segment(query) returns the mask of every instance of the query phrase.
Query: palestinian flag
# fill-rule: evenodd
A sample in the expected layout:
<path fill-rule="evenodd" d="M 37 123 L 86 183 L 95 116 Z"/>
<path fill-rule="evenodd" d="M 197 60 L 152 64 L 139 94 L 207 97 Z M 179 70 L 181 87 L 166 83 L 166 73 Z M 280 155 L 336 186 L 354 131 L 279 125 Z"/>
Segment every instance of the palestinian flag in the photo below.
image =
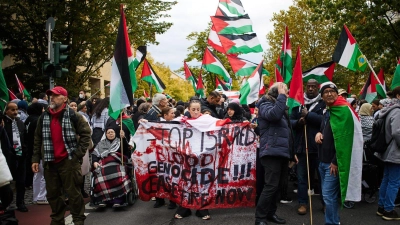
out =
<path fill-rule="evenodd" d="M 245 12 L 242 4 L 240 0 L 220 0 L 219 3 L 216 14 L 216 16 L 235 17 L 237 17 L 245 15 Z"/>
<path fill-rule="evenodd" d="M 258 100 L 261 83 L 264 83 L 261 81 L 262 79 L 263 60 L 260 63 L 249 78 L 248 78 L 242 86 L 240 90 L 240 95 L 241 93 L 240 100 L 240 104 L 250 104 L 257 100 Z"/>
<path fill-rule="evenodd" d="M 196 92 L 197 80 L 193 75 L 192 71 L 190 69 L 186 63 L 185 61 L 184 64 L 184 68 L 185 76 L 186 80 L 190 81 L 190 82 L 192 85 L 195 92 Z"/>
<path fill-rule="evenodd" d="M 2 65 L 1 65 L 4 58 L 3 53 L 2 45 L 0 41 L 0 108 L 4 113 L 4 111 L 6 104 L 9 100 L 9 91 L 6 84 L 3 72 L 2 71 Z"/>
<path fill-rule="evenodd" d="M 392 90 L 397 87 L 400 86 L 400 60 L 399 58 L 398 62 L 394 75 L 392 80 L 391 89 Z"/>
<path fill-rule="evenodd" d="M 143 62 L 147 54 L 147 47 L 145 46 L 140 46 L 137 48 L 136 55 L 136 56 L 133 61 L 135 69 L 136 71 L 138 67 L 142 62 Z"/>
<path fill-rule="evenodd" d="M 195 91 L 198 96 L 199 94 L 199 97 L 203 98 L 205 97 L 204 88 L 202 77 L 201 71 L 202 73 L 201 69 L 198 77 L 198 80 L 196 88 L 196 91 Z"/>
<path fill-rule="evenodd" d="M 360 121 L 357 114 L 343 97 L 339 96 L 332 106 L 326 108 L 330 111 L 330 124 L 332 129 L 336 151 L 340 184 L 340 190 L 342 202 L 347 201 L 361 201 L 362 166 L 363 146 L 363 138 Z"/>
<path fill-rule="evenodd" d="M 130 116 L 123 114 L 122 118 L 122 122 L 128 129 L 130 133 L 131 138 L 135 133 L 135 129 L 133 121 Z M 127 148 L 126 151 L 129 151 Z"/>
<path fill-rule="evenodd" d="M 120 20 L 114 54 L 112 61 L 111 75 L 110 88 L 110 98 L 109 115 L 116 120 L 121 113 L 124 108 L 129 107 L 133 104 L 133 94 L 137 87 L 137 84 L 135 70 L 133 62 L 134 60 L 132 53 L 128 36 L 125 17 L 122 4 L 120 10 Z"/>
<path fill-rule="evenodd" d="M 249 76 L 253 73 L 257 66 L 258 65 L 253 62 L 249 61 L 238 57 L 234 55 L 227 55 L 228 60 L 231 66 L 233 71 L 234 71 L 236 76 Z M 263 68 L 262 74 L 265 75 L 269 76 L 269 72 L 267 70 Z"/>
<path fill-rule="evenodd" d="M 296 62 L 293 73 L 293 77 L 290 83 L 289 97 L 287 103 L 287 104 L 289 108 L 289 114 L 291 114 L 291 112 L 294 107 L 304 105 L 304 94 L 303 89 L 302 70 L 300 49 L 300 48 L 298 46 L 296 58 Z"/>
<path fill-rule="evenodd" d="M 228 91 L 229 89 L 225 84 L 225 82 L 221 81 L 216 75 L 216 82 L 215 80 L 216 85 L 216 89 L 225 90 L 223 91 Z"/>
<path fill-rule="evenodd" d="M 237 34 L 252 33 L 253 31 L 252 27 L 252 23 L 248 15 L 247 14 L 242 16 L 236 17 L 213 16 L 211 16 L 211 19 L 217 33 L 220 34 Z"/>
<path fill-rule="evenodd" d="M 226 69 L 224 67 L 222 63 L 217 57 L 217 56 L 213 54 L 211 50 L 207 47 L 206 46 L 205 52 L 203 57 L 202 66 L 209 72 L 210 72 L 221 75 L 227 83 L 228 81 L 229 83 L 230 76 Z"/>
<path fill-rule="evenodd" d="M 149 98 L 150 97 L 148 93 L 147 94 L 146 90 L 143 90 L 143 93 L 145 98 Z"/>
<path fill-rule="evenodd" d="M 7 87 L 8 93 L 8 94 L 10 101 L 16 99 L 17 99 L 16 95 L 9 89 Z"/>
<path fill-rule="evenodd" d="M 27 97 L 28 100 L 32 99 L 31 98 L 30 94 L 29 93 L 22 83 L 18 78 L 16 74 L 15 73 L 15 77 L 18 85 L 18 89 L 20 93 L 23 93 L 25 97 Z"/>
<path fill-rule="evenodd" d="M 385 98 L 387 97 L 386 92 L 386 85 L 384 76 L 384 72 L 383 68 L 381 68 L 378 74 L 378 78 L 380 82 L 381 83 L 376 86 L 377 93 L 381 98 Z"/>
<path fill-rule="evenodd" d="M 320 84 L 328 81 L 332 81 L 333 76 L 335 67 L 336 64 L 332 61 L 331 62 L 327 62 L 320 65 L 314 67 L 308 70 L 303 72 L 303 81 L 306 82 L 311 79 L 313 79 L 317 80 Z"/>
<path fill-rule="evenodd" d="M 283 40 L 280 58 L 278 60 L 276 65 L 283 79 L 285 84 L 289 83 L 292 77 L 292 54 L 290 40 L 289 35 L 288 28 L 286 25 L 284 38 Z"/>
<path fill-rule="evenodd" d="M 256 34 L 254 33 L 250 34 L 235 35 L 229 34 L 220 34 L 219 37 L 221 41 L 223 47 L 224 47 L 226 54 L 232 54 L 245 53 L 243 54 L 251 53 L 255 52 L 253 53 L 263 52 L 263 50 L 259 41 Z"/>
<path fill-rule="evenodd" d="M 360 93 L 360 99 L 364 99 L 368 101 L 366 102 L 372 103 L 372 101 L 378 97 L 378 93 L 383 98 L 387 97 L 386 96 L 386 92 L 385 94 L 384 90 L 378 82 L 373 73 L 372 71 L 366 83 L 362 89 Z"/>
<path fill-rule="evenodd" d="M 150 84 L 154 85 L 158 93 L 162 93 L 166 87 L 162 81 L 159 77 L 155 72 L 148 61 L 146 60 L 148 59 L 144 59 L 144 63 L 141 76 L 141 79 L 149 83 Z"/>
<path fill-rule="evenodd" d="M 342 30 L 336 47 L 334 53 L 332 57 L 333 61 L 353 71 L 364 71 L 367 66 L 367 60 L 363 54 L 362 54 L 356 41 L 348 29 L 346 25 L 344 25 Z"/>
<path fill-rule="evenodd" d="M 225 50 L 224 47 L 223 47 L 218 34 L 217 33 L 214 26 L 212 26 L 210 30 L 209 36 L 207 42 L 209 46 L 210 46 L 217 51 L 221 53 L 225 54 Z"/>

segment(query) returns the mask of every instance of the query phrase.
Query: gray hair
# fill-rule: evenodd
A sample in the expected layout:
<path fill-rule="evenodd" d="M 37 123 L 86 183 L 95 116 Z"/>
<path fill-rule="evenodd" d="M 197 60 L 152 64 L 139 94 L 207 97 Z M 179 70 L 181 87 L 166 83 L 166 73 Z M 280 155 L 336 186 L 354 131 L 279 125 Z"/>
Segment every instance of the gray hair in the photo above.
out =
<path fill-rule="evenodd" d="M 150 108 L 151 106 L 151 104 L 149 103 L 143 103 L 139 105 L 138 111 L 142 114 L 146 114 Z"/>
<path fill-rule="evenodd" d="M 288 89 L 286 84 L 281 82 L 276 82 L 269 88 L 268 93 L 268 95 L 273 96 L 271 97 L 277 98 L 279 94 L 278 91 L 278 86 L 279 84 L 283 84 L 286 90 Z"/>
<path fill-rule="evenodd" d="M 152 100 L 152 104 L 158 106 L 160 102 L 160 101 L 166 98 L 164 94 L 157 93 L 153 96 Z"/>

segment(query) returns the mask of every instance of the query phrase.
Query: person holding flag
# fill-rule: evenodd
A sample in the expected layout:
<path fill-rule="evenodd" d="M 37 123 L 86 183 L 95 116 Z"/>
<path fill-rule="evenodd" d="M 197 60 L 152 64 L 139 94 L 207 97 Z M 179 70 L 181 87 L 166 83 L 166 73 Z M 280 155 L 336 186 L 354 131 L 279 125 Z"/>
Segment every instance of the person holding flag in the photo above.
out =
<path fill-rule="evenodd" d="M 318 82 L 314 79 L 307 80 L 306 89 L 304 96 L 304 106 L 299 106 L 294 108 L 290 117 L 292 127 L 295 134 L 295 148 L 294 150 L 299 162 L 297 166 L 298 192 L 297 191 L 299 206 L 296 213 L 303 215 L 307 214 L 308 192 L 307 193 L 308 188 L 307 183 L 308 177 L 310 177 L 310 189 L 318 187 L 320 188 L 320 183 L 314 181 L 314 176 L 315 172 L 318 168 L 319 163 L 318 156 L 318 148 L 314 138 L 319 130 L 323 117 L 323 113 L 326 107 L 326 105 L 319 93 Z M 307 162 L 309 165 L 309 176 L 307 173 Z"/>
<path fill-rule="evenodd" d="M 275 214 L 277 209 L 276 200 L 279 190 L 279 185 L 287 175 L 289 159 L 293 158 L 293 137 L 289 118 L 286 112 L 286 103 L 288 92 L 286 84 L 277 81 L 269 90 L 267 94 L 260 99 L 257 105 L 259 109 L 258 125 L 260 130 L 260 148 L 259 155 L 261 164 L 265 171 L 264 176 L 265 184 L 263 190 L 256 206 L 255 221 L 255 225 L 266 225 L 268 221 L 284 225 L 287 221 L 279 217 Z"/>
<path fill-rule="evenodd" d="M 320 129 L 315 137 L 315 141 L 318 145 L 319 165 L 319 170 L 321 178 L 322 194 L 325 205 L 325 224 L 332 224 L 336 225 L 340 224 L 339 209 L 338 199 L 340 193 L 342 204 L 346 201 L 361 201 L 361 183 L 362 165 L 363 143 L 361 124 L 358 116 L 347 101 L 343 97 L 338 95 L 338 90 L 336 85 L 331 82 L 326 82 L 321 84 L 320 91 L 322 98 L 326 104 L 327 109 L 323 116 Z"/>

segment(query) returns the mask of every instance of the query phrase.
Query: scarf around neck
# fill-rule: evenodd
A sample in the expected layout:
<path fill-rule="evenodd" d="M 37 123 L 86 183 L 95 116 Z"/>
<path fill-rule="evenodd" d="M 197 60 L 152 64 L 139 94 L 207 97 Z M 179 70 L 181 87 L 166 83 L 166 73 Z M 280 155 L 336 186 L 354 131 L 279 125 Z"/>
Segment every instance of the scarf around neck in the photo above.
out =
<path fill-rule="evenodd" d="M 94 154 L 98 157 L 103 158 L 107 157 L 110 153 L 116 152 L 119 150 L 120 146 L 120 139 L 116 137 L 115 139 L 111 141 L 107 139 L 104 139 L 99 142 L 96 146 L 93 153 Z"/>
<path fill-rule="evenodd" d="M 22 156 L 22 151 L 20 135 L 16 119 L 12 119 L 8 116 L 6 114 L 6 117 L 12 121 L 12 136 L 13 136 L 12 140 L 12 144 L 13 148 L 15 151 L 17 156 Z"/>
<path fill-rule="evenodd" d="M 322 99 L 320 94 L 318 94 L 315 98 L 309 99 L 306 94 L 305 92 L 304 94 L 304 104 L 306 105 L 310 105 L 310 109 L 309 107 L 308 111 L 312 111 L 319 102 Z"/>

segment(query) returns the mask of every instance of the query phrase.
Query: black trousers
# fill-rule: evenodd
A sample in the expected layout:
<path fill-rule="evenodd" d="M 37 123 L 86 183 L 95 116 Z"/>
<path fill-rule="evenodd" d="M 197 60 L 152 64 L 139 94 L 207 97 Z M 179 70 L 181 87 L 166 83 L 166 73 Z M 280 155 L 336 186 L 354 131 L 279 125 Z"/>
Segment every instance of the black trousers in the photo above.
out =
<path fill-rule="evenodd" d="M 282 186 L 282 181 L 287 178 L 288 170 L 288 158 L 264 156 L 260 160 L 265 172 L 264 175 L 264 182 L 265 182 L 263 190 L 257 204 L 256 209 L 255 217 L 257 222 L 267 222 L 267 217 L 272 217 L 275 213 L 277 209 L 277 202 L 279 194 L 279 187 Z"/>
<path fill-rule="evenodd" d="M 26 170 L 26 158 L 24 157 L 17 157 L 16 163 L 17 162 L 15 174 L 13 174 L 13 177 L 16 182 L 15 186 L 16 188 L 16 202 L 17 206 L 20 204 L 24 203 L 25 190 Z"/>
<path fill-rule="evenodd" d="M 10 184 L 8 184 L 0 188 L 0 196 L 1 206 L 5 209 L 10 205 L 13 199 L 13 192 L 11 188 Z"/>

